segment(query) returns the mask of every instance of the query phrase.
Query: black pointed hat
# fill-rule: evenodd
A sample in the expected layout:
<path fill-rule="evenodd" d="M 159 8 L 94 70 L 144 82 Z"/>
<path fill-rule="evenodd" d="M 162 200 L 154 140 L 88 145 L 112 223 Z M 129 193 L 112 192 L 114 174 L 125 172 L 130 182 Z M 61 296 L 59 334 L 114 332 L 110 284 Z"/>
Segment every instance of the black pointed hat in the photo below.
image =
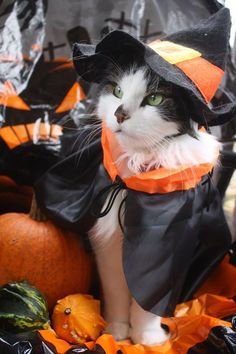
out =
<path fill-rule="evenodd" d="M 195 26 L 168 36 L 161 40 L 158 40 L 147 45 L 136 39 L 130 35 L 122 31 L 113 31 L 100 41 L 96 46 L 81 44 L 75 44 L 73 55 L 75 68 L 80 76 L 86 81 L 98 83 L 103 80 L 108 66 L 112 64 L 120 66 L 131 64 L 134 61 L 147 64 L 150 68 L 164 79 L 179 87 L 184 93 L 186 98 L 191 104 L 191 118 L 203 125 L 219 125 L 224 123 L 231 119 L 236 108 L 235 105 L 226 94 L 222 96 L 220 101 L 214 98 L 216 92 L 224 75 L 224 70 L 228 52 L 230 29 L 230 14 L 228 9 L 223 8 L 215 14 Z"/>

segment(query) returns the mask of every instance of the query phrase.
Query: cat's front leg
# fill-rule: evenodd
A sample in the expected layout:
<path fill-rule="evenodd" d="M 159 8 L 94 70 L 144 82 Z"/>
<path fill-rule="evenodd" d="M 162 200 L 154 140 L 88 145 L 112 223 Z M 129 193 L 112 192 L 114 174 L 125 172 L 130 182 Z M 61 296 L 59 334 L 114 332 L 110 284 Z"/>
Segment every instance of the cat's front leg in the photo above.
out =
<path fill-rule="evenodd" d="M 134 343 L 140 343 L 146 345 L 157 345 L 161 344 L 169 339 L 169 335 L 161 326 L 161 317 L 155 315 L 142 309 L 137 303 L 134 299 L 132 299 L 130 319 L 130 326 L 131 324 L 130 333 L 130 337 Z"/>
<path fill-rule="evenodd" d="M 129 334 L 129 325 L 130 305 L 131 299 L 123 271 L 122 262 L 122 239 L 121 230 L 117 229 L 108 239 L 106 243 L 101 245 L 98 238 L 93 238 L 92 245 L 95 253 L 97 265 L 102 285 L 104 307 L 103 314 L 105 319 L 108 324 L 105 330 L 105 332 L 113 335 L 116 340 L 122 340 L 128 338 Z M 107 225 L 105 218 L 102 220 L 103 225 Z M 100 225 L 95 225 L 98 230 Z"/>

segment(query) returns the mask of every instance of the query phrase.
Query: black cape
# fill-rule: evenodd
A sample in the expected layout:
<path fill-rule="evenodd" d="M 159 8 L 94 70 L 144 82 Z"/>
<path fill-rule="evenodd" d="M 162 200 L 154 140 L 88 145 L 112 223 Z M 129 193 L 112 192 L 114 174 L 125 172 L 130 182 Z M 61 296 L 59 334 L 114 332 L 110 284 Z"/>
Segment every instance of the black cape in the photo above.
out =
<path fill-rule="evenodd" d="M 125 275 L 131 294 L 144 309 L 164 317 L 172 316 L 177 303 L 190 299 L 209 273 L 217 265 L 228 250 L 231 243 L 231 236 L 222 209 L 222 201 L 207 175 L 196 187 L 185 191 L 179 191 L 163 194 L 150 194 L 128 189 L 125 203 L 123 257 L 123 266 Z M 92 212 L 101 210 L 103 203 L 109 192 L 120 184 L 120 188 L 125 188 L 124 184 L 119 181 L 113 184 L 102 163 L 102 149 L 99 137 L 74 153 L 67 151 L 70 155 L 52 168 L 39 180 L 35 186 L 37 201 L 42 210 L 62 226 L 71 228 L 81 233 L 86 233 L 95 220 Z M 78 140 L 85 141 L 90 130 L 86 129 L 81 132 Z M 74 146 L 72 137 L 66 145 Z"/>

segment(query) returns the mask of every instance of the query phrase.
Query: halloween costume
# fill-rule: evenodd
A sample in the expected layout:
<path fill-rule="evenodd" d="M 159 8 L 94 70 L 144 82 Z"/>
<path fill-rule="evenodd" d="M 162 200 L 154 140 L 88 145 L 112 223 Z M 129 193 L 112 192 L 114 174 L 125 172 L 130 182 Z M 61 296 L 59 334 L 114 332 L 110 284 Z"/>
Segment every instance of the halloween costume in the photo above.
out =
<path fill-rule="evenodd" d="M 11 95 L 8 96 L 0 95 L 0 107 L 4 106 L 4 114 L 6 119 L 0 130 L 0 174 L 8 175 L 15 179 L 19 184 L 28 184 L 32 185 L 48 168 L 57 162 L 60 150 L 60 141 L 59 136 L 62 136 L 64 126 L 69 126 L 68 119 L 68 113 L 78 101 L 85 99 L 85 94 L 82 88 L 76 80 L 76 73 L 74 72 L 72 63 L 65 61 L 58 61 L 46 62 L 42 57 L 37 64 L 25 90 L 18 95 L 10 81 L 5 82 L 5 90 L 11 90 Z M 73 127 L 72 123 L 70 122 L 71 127 Z"/>
<path fill-rule="evenodd" d="M 121 189 L 126 189 L 124 224 L 123 265 L 126 278 L 131 294 L 144 309 L 161 316 L 172 316 L 177 303 L 190 298 L 211 270 L 222 258 L 227 251 L 231 242 L 231 237 L 222 211 L 221 200 L 211 184 L 209 177 L 212 165 L 184 166 L 176 170 L 159 169 L 126 178 L 115 164 L 115 150 L 118 145 L 111 133 L 103 124 L 102 135 L 52 168 L 36 185 L 37 200 L 43 210 L 60 223 L 86 232 L 91 226 L 92 214 L 102 215 L 109 210 L 115 197 Z M 170 36 L 165 41 L 154 43 L 153 47 L 155 51 L 124 32 L 114 31 L 104 38 L 97 46 L 75 45 L 75 57 L 81 56 L 75 63 L 78 73 L 87 81 L 100 82 L 107 64 L 113 60 L 121 66 L 134 59 L 147 64 L 164 79 L 173 83 L 181 90 L 191 104 L 191 118 L 203 125 L 214 125 L 228 120 L 235 107 L 226 96 L 226 103 L 219 107 L 209 103 L 219 84 L 223 74 L 224 57 L 226 52 L 229 29 L 229 10 L 223 9 L 206 21 L 202 22 L 199 27 Z M 91 129 L 84 129 L 76 138 L 84 142 Z M 106 210 L 101 212 L 103 204 L 110 192 L 110 201 Z"/>

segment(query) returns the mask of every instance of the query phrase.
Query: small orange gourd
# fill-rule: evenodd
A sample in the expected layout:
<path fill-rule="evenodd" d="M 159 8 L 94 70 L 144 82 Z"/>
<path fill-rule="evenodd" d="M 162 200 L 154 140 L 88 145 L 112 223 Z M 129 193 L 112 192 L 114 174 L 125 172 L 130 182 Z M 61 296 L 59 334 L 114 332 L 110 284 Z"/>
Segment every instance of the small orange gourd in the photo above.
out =
<path fill-rule="evenodd" d="M 106 325 L 106 323 L 100 314 L 100 302 L 89 295 L 75 294 L 74 295 L 70 295 L 58 301 L 55 307 L 53 312 L 52 319 L 53 328 L 58 336 L 58 337 L 67 341 L 74 344 L 80 343 L 82 344 L 88 341 L 92 340 L 96 340 Z"/>

